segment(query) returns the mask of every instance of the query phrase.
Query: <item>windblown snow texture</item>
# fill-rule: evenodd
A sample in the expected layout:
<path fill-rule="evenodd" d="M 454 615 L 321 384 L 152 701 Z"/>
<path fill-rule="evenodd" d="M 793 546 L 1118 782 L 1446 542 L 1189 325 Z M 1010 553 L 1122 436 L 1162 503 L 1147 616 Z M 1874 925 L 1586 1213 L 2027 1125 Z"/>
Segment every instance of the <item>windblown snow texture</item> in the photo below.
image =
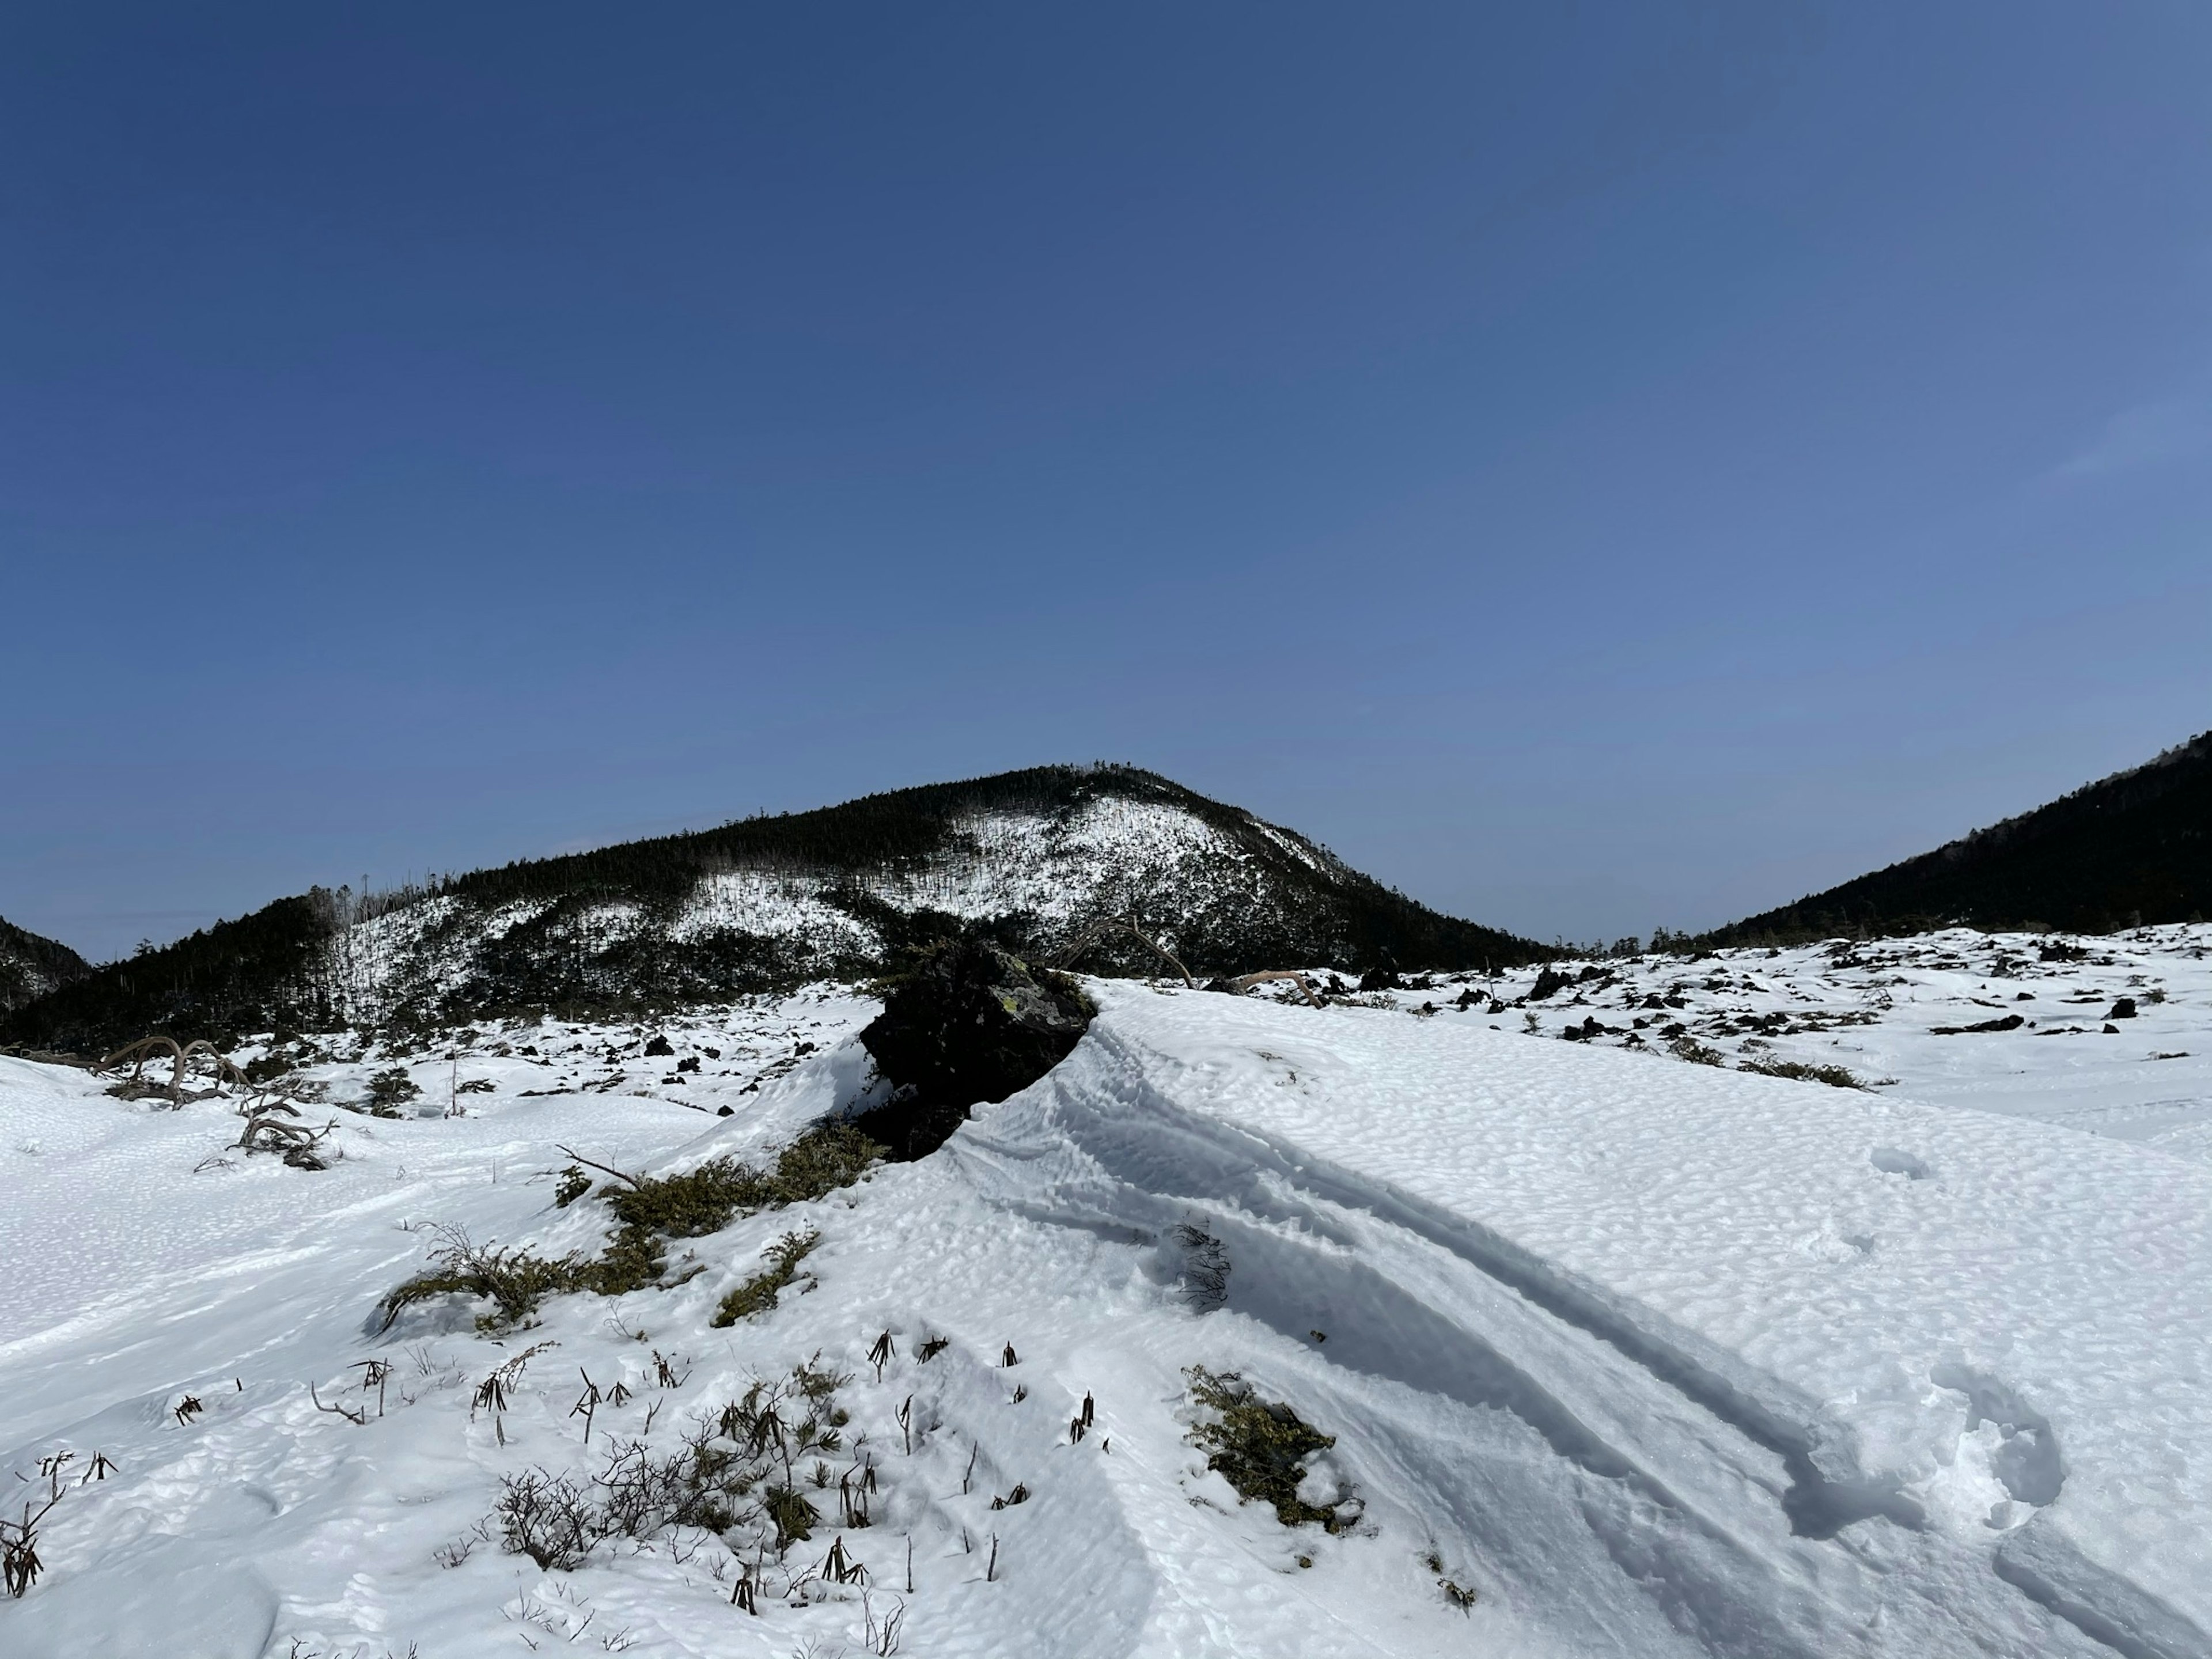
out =
<path fill-rule="evenodd" d="M 182 1036 L 443 1021 L 527 1012 L 661 1009 L 828 977 L 875 975 L 929 940 L 972 929 L 1024 953 L 1055 951 L 1103 917 L 1133 912 L 1196 972 L 1236 972 L 1296 962 L 1364 969 L 1387 953 L 1403 967 L 1506 966 L 1545 954 L 1532 942 L 1433 912 L 1357 872 L 1305 838 L 1131 767 L 1055 767 L 877 795 L 838 806 L 458 876 L 431 890 L 362 900 L 318 890 L 112 968 L 0 1021 L 0 1035 L 19 1042 L 91 1052 L 159 1028 Z M 1161 961 L 1126 934 L 1114 933 L 1085 957 L 1093 971 L 1159 972 Z"/>
<path fill-rule="evenodd" d="M 550 1255 L 596 1249 L 609 1236 L 604 1202 L 551 1202 L 568 1151 L 639 1173 L 765 1157 L 824 1114 L 863 1112 L 884 1095 L 856 1037 L 877 1005 L 834 986 L 642 1024 L 483 1026 L 433 1054 L 280 1044 L 340 1102 L 395 1063 L 412 1072 L 427 1117 L 337 1120 L 335 1167 L 315 1174 L 237 1154 L 232 1104 L 123 1103 L 77 1071 L 0 1059 L 0 1464 L 37 1482 L 43 1459 L 70 1481 L 40 1538 L 40 1582 L 0 1609 L 0 1652 L 35 1659 L 114 1653 L 490 1656 L 560 1646 L 661 1656 L 862 1652 L 896 1607 L 909 1655 L 1120 1656 L 2132 1656 L 2205 1659 L 2212 1643 L 2212 1166 L 2175 1124 L 2208 1121 L 2212 931 L 2196 927 L 2022 963 L 2020 940 L 1952 935 L 1869 949 L 1611 964 L 1522 1006 L 1533 976 L 1422 984 L 1324 1007 L 1094 979 L 1091 1030 L 1046 1077 L 962 1125 L 939 1152 L 814 1201 L 670 1243 L 666 1289 L 553 1298 L 529 1329 L 479 1334 L 468 1301 L 422 1304 L 381 1334 L 374 1304 L 451 1229 Z M 847 1459 L 877 1479 L 870 1525 L 835 1529 L 866 1581 L 829 1582 L 830 1528 L 766 1565 L 757 1614 L 732 1605 L 735 1559 L 716 1536 L 682 1527 L 597 1547 L 572 1571 L 503 1552 L 492 1512 L 503 1482 L 537 1470 L 588 1485 L 632 1443 L 659 1450 L 762 1377 L 811 1358 L 844 1375 L 845 1441 L 815 1492 L 832 1512 Z M 1300 1495 L 1352 1518 L 1334 1535 L 1239 1499 L 1193 1445 L 1188 1367 L 1236 1373 L 1335 1442 L 1308 1464 Z M 1770 1052 L 1878 1057 L 1905 1083 L 1878 1092 L 1751 1074 L 1625 1046 L 1647 1000 L 1740 1060 Z M 726 1329 L 709 1320 L 781 1236 L 819 1235 L 776 1307 Z M 2002 988 L 2039 1019 L 2007 1032 L 1933 1035 Z M 2086 1027 L 2051 1011 L 2127 994 L 2142 1012 Z M 2144 1115 L 2143 1085 L 2195 1101 L 2195 1114 Z M 496 1407 L 483 1382 L 531 1352 Z"/>

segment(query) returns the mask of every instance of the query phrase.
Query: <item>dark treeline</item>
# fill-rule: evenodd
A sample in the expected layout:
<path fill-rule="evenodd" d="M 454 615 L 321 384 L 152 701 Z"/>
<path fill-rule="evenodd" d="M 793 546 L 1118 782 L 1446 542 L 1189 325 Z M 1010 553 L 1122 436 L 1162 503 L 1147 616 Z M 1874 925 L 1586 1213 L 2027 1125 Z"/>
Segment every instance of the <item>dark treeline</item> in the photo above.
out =
<path fill-rule="evenodd" d="M 2085 786 L 2038 810 L 2006 820 L 1935 850 L 1710 933 L 1700 942 L 1714 945 L 1791 943 L 1827 937 L 1910 933 L 1948 926 L 2106 933 L 2132 926 L 2202 920 L 2212 908 L 2212 733 L 2203 733 L 2135 769 Z"/>
<path fill-rule="evenodd" d="M 28 932 L 0 918 L 0 1013 L 16 1007 L 53 988 L 80 979 L 93 970 L 75 951 L 56 940 Z"/>
<path fill-rule="evenodd" d="M 239 921 L 219 922 L 174 943 L 96 969 L 0 1019 L 0 1035 L 11 1043 L 45 1048 L 93 1053 L 153 1030 L 184 1037 L 328 1024 L 329 1009 L 304 1000 L 300 991 L 319 945 L 329 935 L 333 919 L 327 893 L 283 898 Z"/>

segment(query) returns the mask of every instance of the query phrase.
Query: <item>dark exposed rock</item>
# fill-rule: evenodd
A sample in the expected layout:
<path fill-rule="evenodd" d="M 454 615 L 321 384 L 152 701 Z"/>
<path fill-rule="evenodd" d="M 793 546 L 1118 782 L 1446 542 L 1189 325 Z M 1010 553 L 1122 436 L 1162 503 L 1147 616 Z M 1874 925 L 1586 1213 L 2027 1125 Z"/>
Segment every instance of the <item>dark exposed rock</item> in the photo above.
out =
<path fill-rule="evenodd" d="M 971 1104 L 1002 1100 L 1042 1075 L 1074 1048 L 1096 1010 L 1074 981 L 1063 975 L 1032 967 L 996 945 L 973 938 L 937 946 L 889 991 L 883 1012 L 860 1034 L 882 1076 L 893 1085 L 892 1099 L 859 1119 L 859 1127 L 902 1158 L 916 1158 L 933 1151 L 965 1120 Z"/>
<path fill-rule="evenodd" d="M 1969 1024 L 1929 1028 L 1932 1035 L 1957 1035 L 2010 1031 L 2020 1028 L 2025 1023 L 2022 1015 L 2012 1014 L 1998 1018 Z"/>
<path fill-rule="evenodd" d="M 1527 1000 L 1532 1001 L 1547 1000 L 1559 991 L 1573 986 L 1577 981 L 1570 975 L 1547 967 L 1540 969 L 1534 986 L 1528 994 Z"/>
<path fill-rule="evenodd" d="M 673 1055 L 673 1047 L 665 1035 L 656 1034 L 646 1044 L 642 1051 L 644 1055 L 649 1057 L 659 1057 Z"/>
<path fill-rule="evenodd" d="M 2106 1017 L 2109 1021 L 2138 1017 L 2136 1001 L 2132 997 L 2122 996 L 2118 998 Z"/>
<path fill-rule="evenodd" d="M 1363 975 L 1358 988 L 1362 993 L 1404 988 L 1392 954 L 1387 949 L 1379 952 L 1376 964 Z"/>

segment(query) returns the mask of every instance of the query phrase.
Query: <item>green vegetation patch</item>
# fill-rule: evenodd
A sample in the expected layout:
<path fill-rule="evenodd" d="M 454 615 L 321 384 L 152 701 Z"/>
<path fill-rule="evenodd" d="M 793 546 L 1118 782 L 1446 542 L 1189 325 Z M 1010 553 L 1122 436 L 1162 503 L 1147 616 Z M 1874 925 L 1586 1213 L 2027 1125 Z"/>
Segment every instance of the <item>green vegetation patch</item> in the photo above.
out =
<path fill-rule="evenodd" d="M 492 1304 L 477 1322 L 487 1332 L 508 1328 L 532 1317 L 547 1296 L 581 1291 L 616 1297 L 661 1282 L 666 1268 L 665 1238 L 698 1237 L 718 1231 L 741 1217 L 817 1199 L 857 1180 L 885 1151 L 849 1124 L 831 1123 L 811 1128 L 782 1150 L 774 1170 L 765 1173 L 729 1158 L 714 1159 L 694 1170 L 664 1177 L 628 1177 L 631 1184 L 601 1190 L 618 1225 L 596 1259 L 573 1255 L 555 1259 L 473 1243 L 458 1230 L 446 1233 L 429 1270 L 395 1287 L 380 1304 L 386 1329 L 409 1307 L 446 1294 L 465 1294 Z M 768 1290 L 767 1307 L 791 1275 Z M 806 1251 L 790 1257 L 793 1271 Z"/>
<path fill-rule="evenodd" d="M 603 1194 L 621 1226 L 673 1237 L 697 1237 L 720 1231 L 737 1217 L 817 1199 L 852 1182 L 887 1152 L 885 1148 L 848 1123 L 820 1124 L 783 1148 L 772 1171 L 763 1172 L 729 1158 L 716 1158 L 687 1172 L 664 1177 L 636 1179 L 629 1187 L 607 1189 Z"/>
<path fill-rule="evenodd" d="M 1334 1510 L 1309 1504 L 1297 1496 L 1308 1457 L 1334 1446 L 1335 1439 L 1304 1421 L 1286 1403 L 1263 1400 L 1235 1372 L 1215 1374 L 1200 1366 L 1188 1369 L 1192 1401 L 1212 1415 L 1190 1430 L 1189 1443 L 1206 1453 L 1207 1468 L 1222 1474 L 1244 1500 L 1260 1499 L 1271 1504 L 1285 1527 L 1316 1522 L 1333 1534 L 1345 1526 Z"/>
<path fill-rule="evenodd" d="M 780 1294 L 796 1277 L 799 1265 L 819 1243 L 819 1231 L 811 1229 L 787 1233 L 763 1254 L 769 1267 L 732 1289 L 723 1297 L 709 1322 L 715 1328 L 725 1328 L 775 1309 Z"/>
<path fill-rule="evenodd" d="M 1841 1065 L 1806 1063 L 1767 1058 L 1746 1060 L 1739 1069 L 1750 1073 L 1797 1080 L 1817 1082 L 1836 1087 L 1851 1089 L 1864 1089 L 1867 1085 L 1857 1075 Z"/>
<path fill-rule="evenodd" d="M 459 1230 L 452 1230 L 432 1257 L 433 1267 L 394 1288 L 381 1301 L 382 1328 L 388 1328 L 408 1306 L 448 1294 L 462 1294 L 492 1304 L 490 1310 L 477 1319 L 480 1329 L 502 1329 L 531 1317 L 544 1297 L 582 1288 L 580 1279 L 584 1265 L 574 1256 L 549 1260 L 525 1251 L 474 1245 Z"/>
<path fill-rule="evenodd" d="M 587 1480 L 535 1468 L 504 1476 L 494 1513 L 507 1552 L 527 1556 L 545 1570 L 567 1571 L 581 1566 L 599 1545 L 611 1540 L 649 1539 L 676 1527 L 698 1528 L 715 1534 L 755 1571 L 770 1549 L 780 1557 L 830 1518 L 843 1530 L 870 1527 L 873 1480 L 844 1480 L 830 1488 L 825 1457 L 845 1455 L 848 1413 L 837 1404 L 836 1393 L 851 1377 L 809 1362 L 777 1378 L 756 1378 L 742 1398 L 695 1415 L 673 1445 L 653 1449 L 641 1441 L 614 1441 L 603 1469 Z M 835 1511 L 828 1516 L 799 1487 L 810 1479 Z"/>

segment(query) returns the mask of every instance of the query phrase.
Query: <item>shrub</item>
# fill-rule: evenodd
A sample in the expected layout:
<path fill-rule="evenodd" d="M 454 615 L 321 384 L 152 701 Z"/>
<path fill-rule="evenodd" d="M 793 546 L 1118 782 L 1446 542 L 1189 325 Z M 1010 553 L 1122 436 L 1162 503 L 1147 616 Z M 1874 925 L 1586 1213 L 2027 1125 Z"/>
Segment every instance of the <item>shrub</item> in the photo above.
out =
<path fill-rule="evenodd" d="M 572 1164 L 562 1170 L 555 1189 L 554 1200 L 556 1207 L 565 1208 L 586 1194 L 592 1188 L 592 1180 L 580 1167 Z"/>
<path fill-rule="evenodd" d="M 488 1331 L 510 1326 L 532 1316 L 545 1296 L 583 1288 L 584 1265 L 573 1256 L 548 1260 L 523 1250 L 502 1250 L 495 1246 L 477 1246 L 459 1228 L 444 1231 L 444 1243 L 432 1254 L 433 1268 L 408 1280 L 389 1292 L 381 1301 L 382 1328 L 387 1329 L 407 1307 L 445 1294 L 463 1294 L 492 1303 L 492 1310 L 478 1317 L 478 1328 Z"/>
<path fill-rule="evenodd" d="M 799 1262 L 812 1251 L 820 1240 L 817 1230 L 787 1233 L 763 1254 L 770 1267 L 728 1291 L 722 1298 L 709 1322 L 716 1328 L 724 1328 L 775 1309 L 780 1292 L 794 1280 Z"/>
<path fill-rule="evenodd" d="M 569 1571 L 580 1565 L 593 1547 L 610 1534 L 589 1492 L 566 1476 L 556 1477 L 541 1469 L 531 1469 L 519 1475 L 502 1477 L 501 1492 L 493 1511 L 501 1527 L 503 1547 L 511 1553 L 528 1555 L 543 1571 Z"/>
<path fill-rule="evenodd" d="M 372 1075 L 369 1080 L 368 1106 L 373 1114 L 380 1116 L 398 1116 L 401 1105 L 419 1097 L 422 1091 L 412 1080 L 405 1068 L 395 1066 Z"/>
<path fill-rule="evenodd" d="M 1686 1034 L 1672 1040 L 1668 1045 L 1670 1051 L 1679 1058 L 1693 1064 L 1717 1066 L 1724 1065 L 1724 1058 L 1718 1049 L 1698 1042 Z"/>
<path fill-rule="evenodd" d="M 1739 1069 L 1750 1073 L 1797 1080 L 1813 1081 L 1839 1088 L 1863 1089 L 1866 1086 L 1863 1080 L 1844 1066 L 1829 1064 L 1812 1064 L 1768 1058 L 1759 1058 L 1745 1061 Z"/>
<path fill-rule="evenodd" d="M 386 1295 L 380 1305 L 386 1329 L 409 1305 L 447 1293 L 466 1294 L 493 1303 L 477 1326 L 487 1332 L 510 1327 L 532 1316 L 545 1296 L 582 1291 L 617 1297 L 657 1282 L 666 1268 L 663 1237 L 692 1237 L 719 1231 L 738 1216 L 815 1200 L 858 1178 L 884 1151 L 848 1124 L 818 1125 L 782 1149 L 774 1172 L 764 1174 L 729 1158 L 715 1159 L 696 1170 L 664 1177 L 630 1177 L 631 1185 L 603 1190 L 618 1227 L 597 1258 L 543 1258 L 526 1251 L 475 1246 L 458 1230 L 447 1233 L 429 1271 L 408 1280 Z M 555 1200 L 580 1197 L 565 1172 Z"/>
<path fill-rule="evenodd" d="M 729 1158 L 715 1158 L 691 1171 L 664 1177 L 638 1179 L 628 1188 L 611 1188 L 604 1195 L 622 1225 L 677 1237 L 701 1236 L 722 1230 L 735 1217 L 817 1199 L 856 1180 L 888 1150 L 848 1123 L 819 1124 L 782 1149 L 774 1171 L 764 1173 Z"/>
<path fill-rule="evenodd" d="M 1243 1500 L 1260 1499 L 1270 1504 L 1285 1526 L 1318 1522 L 1333 1534 L 1344 1526 L 1334 1510 L 1310 1504 L 1298 1496 L 1307 1458 L 1335 1444 L 1334 1437 L 1322 1434 L 1304 1421 L 1285 1403 L 1264 1401 L 1235 1372 L 1215 1374 L 1200 1366 L 1188 1370 L 1194 1402 L 1214 1415 L 1190 1430 L 1189 1442 L 1207 1453 L 1207 1468 L 1223 1474 Z"/>
<path fill-rule="evenodd" d="M 778 1550 L 787 1548 L 791 1542 L 808 1540 L 821 1517 L 809 1499 L 794 1487 L 780 1486 L 767 1489 L 763 1508 L 775 1531 Z"/>
<path fill-rule="evenodd" d="M 691 1170 L 665 1176 L 640 1178 L 630 1187 L 611 1187 L 601 1195 L 623 1228 L 679 1237 L 702 1236 L 726 1227 L 741 1207 L 759 1207 L 749 1202 L 757 1194 L 760 1176 L 748 1167 L 727 1158 L 715 1158 Z"/>
<path fill-rule="evenodd" d="M 613 1538 L 646 1539 L 672 1526 L 694 1527 L 720 1534 L 733 1550 L 773 1547 L 779 1554 L 811 1537 L 823 1517 L 799 1486 L 803 1477 L 830 1485 L 821 1455 L 842 1453 L 842 1427 L 848 1419 L 834 1396 L 850 1377 L 807 1363 L 775 1380 L 757 1379 L 741 1399 L 698 1415 L 676 1449 L 656 1456 L 640 1441 L 615 1445 L 603 1469 L 587 1482 L 537 1468 L 504 1478 L 495 1510 L 504 1547 L 552 1571 L 580 1566 L 597 1544 Z M 868 1495 L 876 1490 L 871 1464 L 860 1457 L 836 1489 L 847 1527 L 868 1526 Z M 817 1459 L 811 1478 L 801 1474 L 803 1461 Z"/>

